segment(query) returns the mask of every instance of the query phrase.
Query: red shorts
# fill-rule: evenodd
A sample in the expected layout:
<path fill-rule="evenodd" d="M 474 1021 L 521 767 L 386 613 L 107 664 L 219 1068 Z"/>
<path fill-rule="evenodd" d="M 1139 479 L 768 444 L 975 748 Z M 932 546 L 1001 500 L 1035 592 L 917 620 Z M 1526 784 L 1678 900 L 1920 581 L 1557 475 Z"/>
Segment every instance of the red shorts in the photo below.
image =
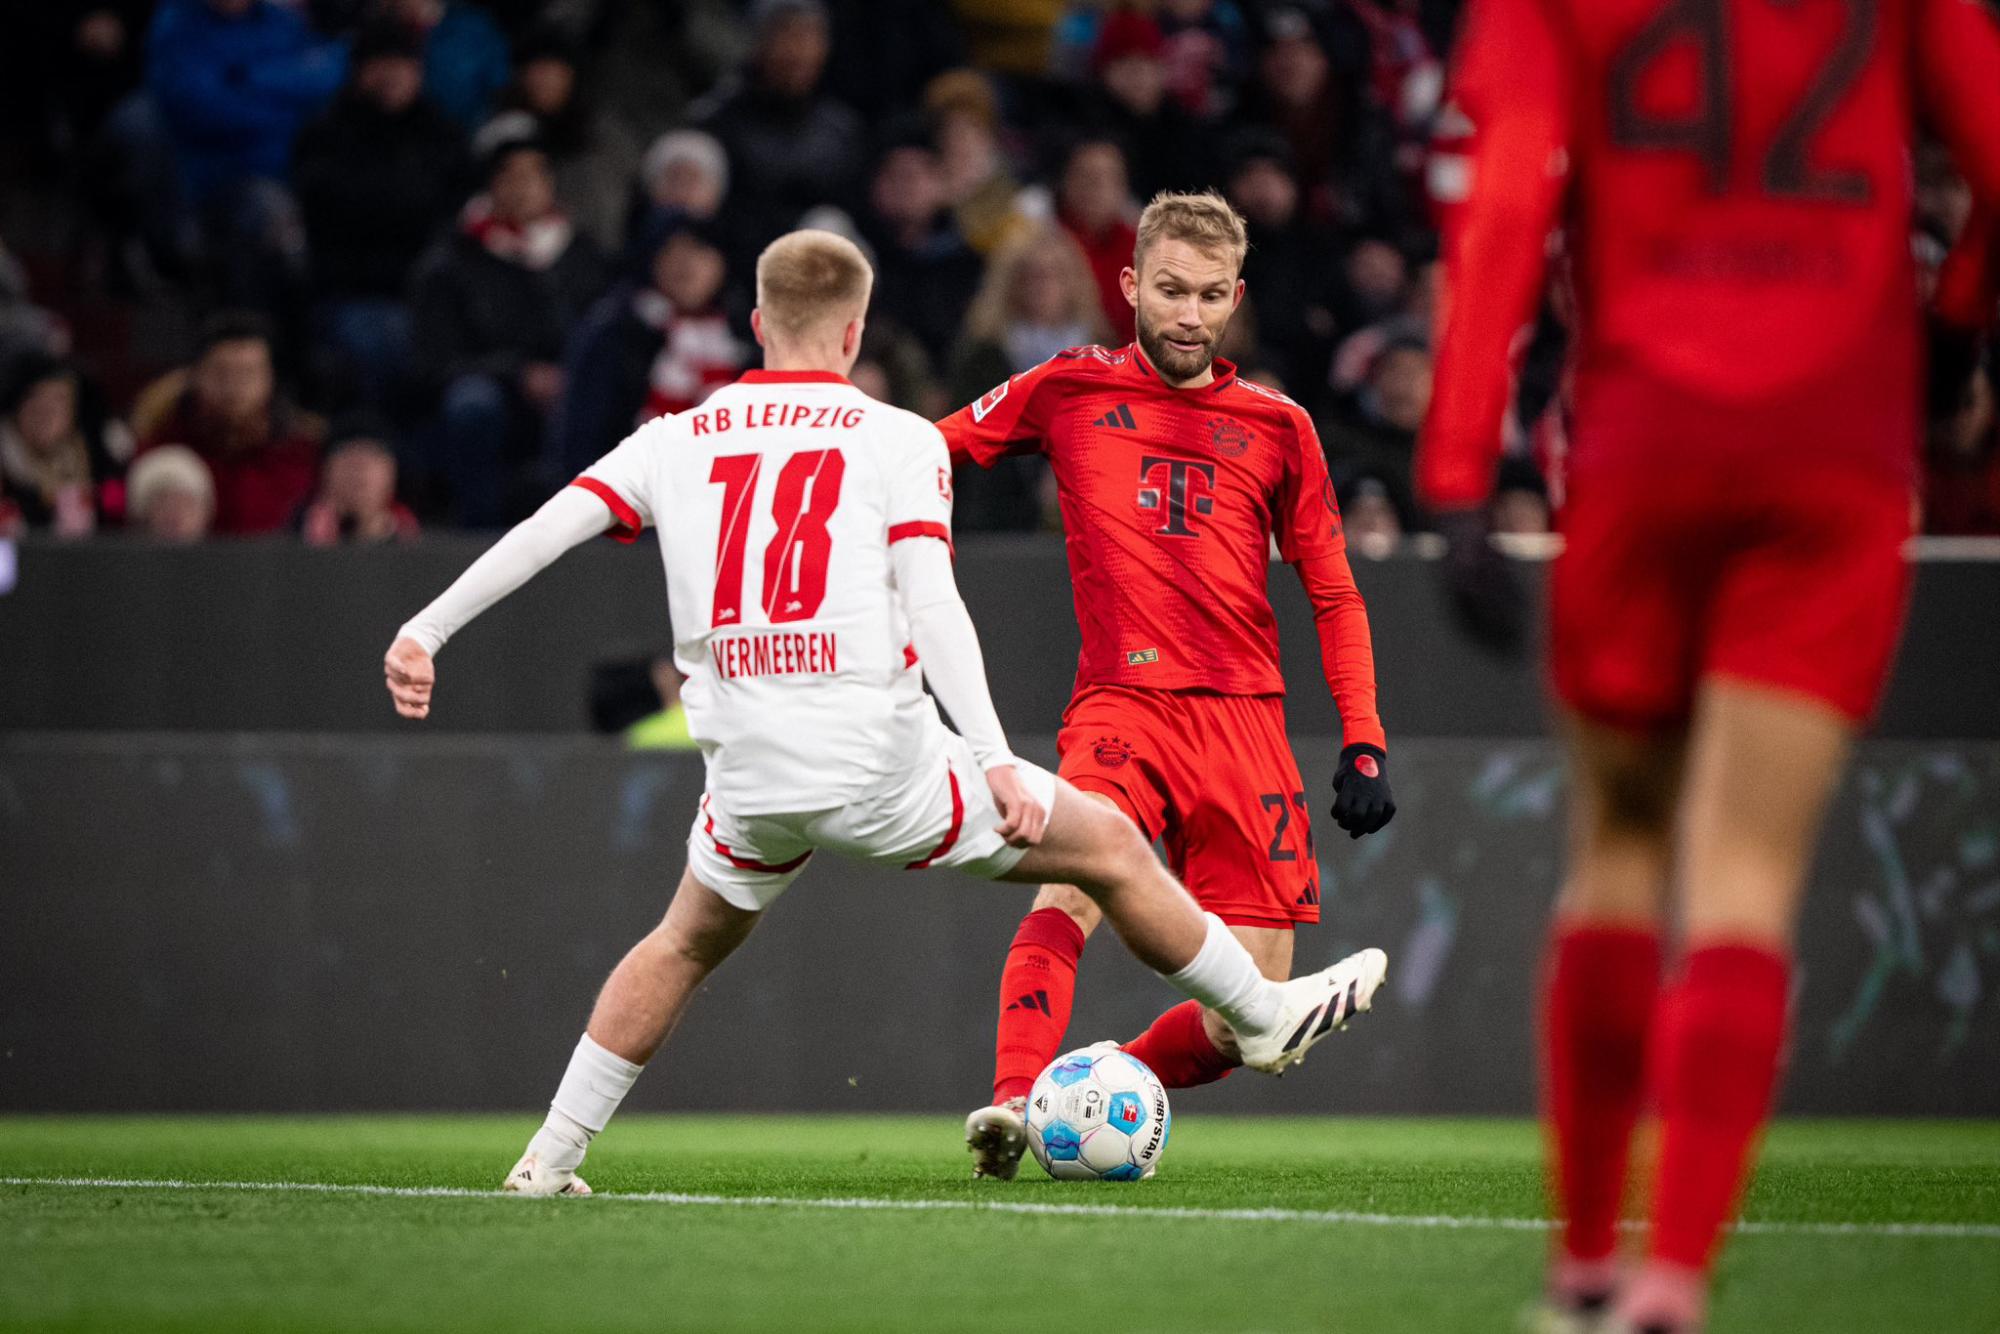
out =
<path fill-rule="evenodd" d="M 1556 693 L 1587 719 L 1649 731 L 1687 720 L 1698 681 L 1709 676 L 1731 677 L 1787 690 L 1821 701 L 1858 723 L 1873 713 L 1887 679 L 1904 618 L 1912 574 L 1903 546 L 1913 532 L 1914 508 L 1908 488 L 1878 473 L 1859 469 L 1713 469 L 1682 462 L 1679 467 L 1619 469 L 1572 478 L 1561 524 L 1566 544 L 1554 567 L 1551 591 L 1551 665 Z"/>
<path fill-rule="evenodd" d="M 1152 839 L 1163 841 L 1171 867 L 1203 907 L 1233 925 L 1287 928 L 1319 920 L 1319 878 L 1306 791 L 1287 739 L 1281 697 L 1171 692 L 1108 685 L 1086 687 L 1071 701 L 1058 736 L 1060 775 L 1082 791 L 1109 797 Z"/>

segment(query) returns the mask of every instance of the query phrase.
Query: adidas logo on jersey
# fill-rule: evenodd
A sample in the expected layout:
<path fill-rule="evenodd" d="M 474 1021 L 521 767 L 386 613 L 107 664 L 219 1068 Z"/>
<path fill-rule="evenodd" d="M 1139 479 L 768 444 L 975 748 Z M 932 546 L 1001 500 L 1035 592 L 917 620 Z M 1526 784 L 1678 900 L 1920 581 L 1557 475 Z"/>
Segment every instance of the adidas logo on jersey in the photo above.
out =
<path fill-rule="evenodd" d="M 1091 423 L 1096 426 L 1130 430 L 1136 430 L 1136 421 L 1129 407 L 1122 403 Z"/>

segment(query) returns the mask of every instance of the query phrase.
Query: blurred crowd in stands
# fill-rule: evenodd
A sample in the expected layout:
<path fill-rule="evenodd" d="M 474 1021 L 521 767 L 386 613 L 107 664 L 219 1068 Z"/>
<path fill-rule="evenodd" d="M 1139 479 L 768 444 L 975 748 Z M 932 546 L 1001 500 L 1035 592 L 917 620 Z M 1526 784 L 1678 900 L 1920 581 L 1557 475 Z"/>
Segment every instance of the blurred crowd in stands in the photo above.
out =
<path fill-rule="evenodd" d="M 851 234 L 874 258 L 879 280 L 856 382 L 873 395 L 936 417 L 1068 345 L 1130 340 L 1133 319 L 1117 288 L 1140 203 L 1162 188 L 1220 188 L 1249 220 L 1248 298 L 1222 354 L 1307 405 L 1319 424 L 1356 548 L 1376 556 L 1424 525 L 1409 484 L 1412 442 L 1429 400 L 1437 261 L 1422 180 L 1458 0 L 439 0 L 91 0 L 10 7 L 0 30 L 0 436 L 0 528 L 76 537 L 123 528 L 167 540 L 287 532 L 313 544 L 410 541 L 424 528 L 490 528 L 516 518 L 647 417 L 686 409 L 757 360 L 747 325 L 754 257 L 779 232 L 810 224 Z M 1545 530 L 1562 435 L 1563 304 L 1555 297 L 1525 349 L 1499 505 L 1504 530 Z M 2000 477 L 1990 361 L 1967 390 L 1933 397 L 1931 526 L 2000 534 Z M 1028 531 L 1053 524 L 1047 476 L 1025 458 L 960 478 L 960 528 Z M 1933 270 L 1970 207 L 1946 160 L 1924 156 L 1912 244 Z"/>

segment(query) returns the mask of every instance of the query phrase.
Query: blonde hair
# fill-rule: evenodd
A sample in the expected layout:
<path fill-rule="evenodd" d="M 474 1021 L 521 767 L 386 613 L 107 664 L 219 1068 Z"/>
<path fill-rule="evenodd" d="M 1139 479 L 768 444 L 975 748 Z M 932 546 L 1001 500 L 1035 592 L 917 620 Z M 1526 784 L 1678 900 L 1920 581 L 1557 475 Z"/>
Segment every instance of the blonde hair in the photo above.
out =
<path fill-rule="evenodd" d="M 1178 240 L 1205 252 L 1226 254 L 1239 273 L 1249 246 L 1244 220 L 1222 196 L 1212 191 L 1197 193 L 1165 192 L 1155 195 L 1142 212 L 1138 223 L 1134 262 L 1136 267 L 1152 244 L 1163 239 Z"/>
<path fill-rule="evenodd" d="M 757 303 L 765 326 L 794 339 L 836 322 L 843 324 L 865 313 L 875 277 L 867 259 L 853 242 L 831 231 L 800 229 L 777 238 L 761 253 L 756 266 Z"/>
<path fill-rule="evenodd" d="M 1043 220 L 1023 229 L 993 254 L 981 285 L 966 313 L 963 333 L 972 341 L 993 342 L 1004 338 L 1007 326 L 1012 322 L 1015 293 L 1022 272 L 1031 259 L 1052 258 L 1063 268 L 1062 284 L 1070 302 L 1063 318 L 1085 328 L 1091 341 L 1107 342 L 1111 332 L 1100 304 L 1096 282 L 1086 257 L 1072 237 L 1060 225 Z"/>

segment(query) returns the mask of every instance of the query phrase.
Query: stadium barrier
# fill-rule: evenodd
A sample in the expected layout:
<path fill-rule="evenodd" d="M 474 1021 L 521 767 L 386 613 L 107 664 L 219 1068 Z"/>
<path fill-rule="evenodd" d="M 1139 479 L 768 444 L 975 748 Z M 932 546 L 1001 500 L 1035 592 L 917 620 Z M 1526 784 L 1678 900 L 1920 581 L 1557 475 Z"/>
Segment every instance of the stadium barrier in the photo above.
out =
<path fill-rule="evenodd" d="M 398 624 L 449 583 L 485 544 L 480 538 L 438 536 L 411 548 L 316 550 L 289 543 L 223 543 L 180 549 L 121 543 L 24 543 L 14 591 L 0 595 L 0 729 L 406 732 L 381 693 L 380 658 Z M 571 732 L 584 728 L 591 668 L 605 659 L 660 650 L 669 641 L 658 558 L 649 538 L 636 550 L 598 542 L 575 552 L 462 634 L 448 654 L 431 732 Z M 1373 626 L 1384 715 L 1392 737 L 1536 737 L 1547 729 L 1539 672 L 1527 662 L 1505 662 L 1467 645 L 1450 625 L 1428 560 L 1355 560 Z M 1877 731 L 1883 737 L 2000 740 L 2000 562 L 1990 558 L 1996 543 L 1926 543 L 1903 658 Z M 1016 732 L 1051 731 L 1070 690 L 1077 640 L 1060 543 L 1050 538 L 969 537 L 960 545 L 957 572 L 982 635 L 1001 718 Z M 1322 683 L 1311 612 L 1289 570 L 1274 565 L 1272 587 L 1280 622 L 1294 732 L 1330 736 L 1338 726 Z"/>
<path fill-rule="evenodd" d="M 679 869 L 702 778 L 696 757 L 631 753 L 593 739 L 70 733 L 0 735 L 0 1111 L 536 1108 L 548 1097 L 605 971 L 658 914 Z M 1530 983 L 1558 870 L 1561 771 L 1546 740 L 1407 740 L 1395 752 L 1399 819 L 1382 835 L 1352 844 L 1318 818 L 1325 924 L 1301 936 L 1302 964 L 1380 943 L 1395 961 L 1378 1009 L 1282 1083 L 1245 1076 L 1183 1095 L 1182 1108 L 1307 1112 L 1522 1113 L 1533 1105 Z M 1992 1002 L 2000 943 L 2000 743 L 1876 741 L 1866 743 L 1834 806 L 1802 935 L 1798 1025 L 1783 1105 L 1800 1113 L 2000 1115 L 2000 1015 Z M 632 1105 L 651 1109 L 962 1110 L 986 1093 L 1000 957 L 1029 892 L 937 872 L 876 871 L 823 855 L 704 993 Z M 1086 954 L 1072 1042 L 1132 1034 L 1174 998 L 1104 935 Z M 258 639 L 249 625 L 210 647 L 208 671 L 220 683 L 248 684 L 233 654 Z M 1331 777 L 1333 742 L 1296 739 L 1316 809 Z M 77 630 L 112 648 L 111 608 L 91 611 Z M 136 679 L 150 672 L 143 643 L 124 643 L 119 668 Z M 367 618 L 336 601 L 323 614 L 350 625 Z M 1049 760 L 1047 737 L 1023 739 L 1024 752 Z"/>

